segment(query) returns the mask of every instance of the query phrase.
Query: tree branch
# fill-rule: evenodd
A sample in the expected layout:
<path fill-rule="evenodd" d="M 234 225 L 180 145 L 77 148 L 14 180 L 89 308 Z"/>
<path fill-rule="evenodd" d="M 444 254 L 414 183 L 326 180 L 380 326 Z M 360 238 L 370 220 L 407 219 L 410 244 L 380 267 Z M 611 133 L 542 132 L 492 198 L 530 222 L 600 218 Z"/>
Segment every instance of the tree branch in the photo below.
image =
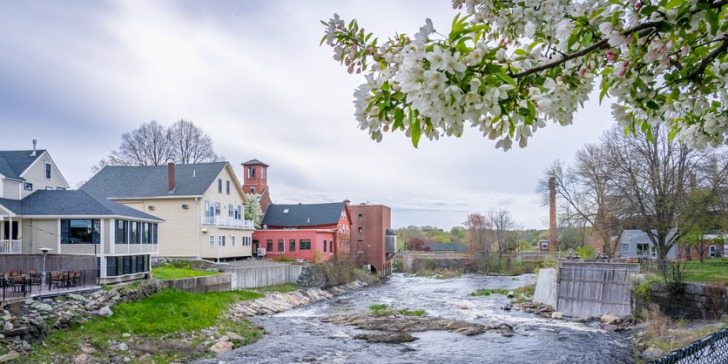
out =
<path fill-rule="evenodd" d="M 697 68 L 690 72 L 686 78 L 695 80 L 694 79 L 698 76 L 703 73 L 706 67 L 717 57 L 723 53 L 728 49 L 728 37 L 724 37 L 721 45 L 716 48 L 705 57 L 700 63 Z"/>

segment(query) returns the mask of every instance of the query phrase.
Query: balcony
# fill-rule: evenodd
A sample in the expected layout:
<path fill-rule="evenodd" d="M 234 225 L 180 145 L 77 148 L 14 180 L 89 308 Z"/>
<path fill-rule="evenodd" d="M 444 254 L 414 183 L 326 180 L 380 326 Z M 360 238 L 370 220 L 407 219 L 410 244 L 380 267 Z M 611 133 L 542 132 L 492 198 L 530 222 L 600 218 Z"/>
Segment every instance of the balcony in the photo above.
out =
<path fill-rule="evenodd" d="M 20 254 L 21 252 L 21 240 L 0 240 L 0 254 Z"/>
<path fill-rule="evenodd" d="M 202 218 L 201 224 L 204 226 L 211 226 L 229 228 L 236 228 L 249 230 L 253 230 L 255 229 L 253 221 L 247 220 L 241 220 L 228 217 L 216 216 L 211 217 L 207 216 Z"/>

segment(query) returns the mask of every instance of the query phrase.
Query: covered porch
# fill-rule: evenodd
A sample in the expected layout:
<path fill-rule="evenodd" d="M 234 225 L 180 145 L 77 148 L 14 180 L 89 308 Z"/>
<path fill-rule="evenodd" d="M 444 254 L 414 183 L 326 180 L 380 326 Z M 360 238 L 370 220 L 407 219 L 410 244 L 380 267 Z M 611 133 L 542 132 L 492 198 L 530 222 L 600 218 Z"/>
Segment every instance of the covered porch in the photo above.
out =
<path fill-rule="evenodd" d="M 0 254 L 20 254 L 22 250 L 21 238 L 22 234 L 21 227 L 21 219 L 16 217 L 4 210 L 0 206 Z"/>

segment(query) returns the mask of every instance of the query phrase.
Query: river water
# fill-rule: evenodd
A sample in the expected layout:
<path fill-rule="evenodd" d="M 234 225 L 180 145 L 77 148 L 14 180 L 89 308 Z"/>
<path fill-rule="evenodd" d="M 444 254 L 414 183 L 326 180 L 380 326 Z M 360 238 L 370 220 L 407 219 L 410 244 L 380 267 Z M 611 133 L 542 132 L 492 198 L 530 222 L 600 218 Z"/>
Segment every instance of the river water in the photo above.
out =
<path fill-rule="evenodd" d="M 257 342 L 222 355 L 215 359 L 202 360 L 198 363 L 470 363 L 633 363 L 630 334 L 603 331 L 598 322 L 581 323 L 547 318 L 515 310 L 507 311 L 502 308 L 511 301 L 502 295 L 472 297 L 470 293 L 482 289 L 512 289 L 534 282 L 534 276 L 504 277 L 469 275 L 448 279 L 436 279 L 395 274 L 381 283 L 342 295 L 335 298 L 275 315 L 256 317 L 250 320 L 266 329 L 266 335 Z M 403 344 L 370 343 L 353 337 L 363 331 L 352 327 L 321 322 L 318 318 L 369 311 L 369 305 L 386 303 L 394 308 L 425 309 L 428 316 L 436 316 L 485 324 L 506 323 L 514 328 L 515 335 L 509 338 L 496 333 L 487 333 L 468 337 L 460 334 L 441 331 L 411 333 L 419 340 Z"/>

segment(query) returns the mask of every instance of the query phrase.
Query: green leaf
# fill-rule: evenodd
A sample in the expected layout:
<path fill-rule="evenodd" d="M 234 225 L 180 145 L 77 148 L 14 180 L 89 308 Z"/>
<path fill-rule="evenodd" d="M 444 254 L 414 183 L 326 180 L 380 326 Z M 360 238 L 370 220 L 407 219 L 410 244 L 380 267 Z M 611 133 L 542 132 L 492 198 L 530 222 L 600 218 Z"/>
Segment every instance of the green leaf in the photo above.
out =
<path fill-rule="evenodd" d="M 665 10 L 669 10 L 676 7 L 681 5 L 685 3 L 685 0 L 669 0 L 665 6 Z"/>
<path fill-rule="evenodd" d="M 417 148 L 421 135 L 421 131 L 420 126 L 419 119 L 415 119 L 414 123 L 411 124 L 411 130 L 412 130 L 411 134 L 412 142 L 414 147 Z"/>
<path fill-rule="evenodd" d="M 517 83 L 514 79 L 503 72 L 498 72 L 500 73 L 495 73 L 495 75 L 504 81 L 514 86 L 515 87 L 517 87 Z"/>
<path fill-rule="evenodd" d="M 647 107 L 652 110 L 657 110 L 659 107 L 659 105 L 655 102 L 651 100 L 646 103 L 646 105 Z"/>
<path fill-rule="evenodd" d="M 711 35 L 715 36 L 716 35 L 719 28 L 719 15 L 717 9 L 711 9 L 706 12 L 706 21 L 709 23 L 710 27 L 710 31 Z"/>
<path fill-rule="evenodd" d="M 527 108 L 522 107 L 518 108 L 518 111 L 521 115 L 528 116 L 530 115 L 530 110 Z"/>
<path fill-rule="evenodd" d="M 392 128 L 393 132 L 399 129 L 400 128 L 404 129 L 404 122 L 403 124 L 404 116 L 404 111 L 400 108 L 396 108 L 394 114 L 394 122 Z"/>

